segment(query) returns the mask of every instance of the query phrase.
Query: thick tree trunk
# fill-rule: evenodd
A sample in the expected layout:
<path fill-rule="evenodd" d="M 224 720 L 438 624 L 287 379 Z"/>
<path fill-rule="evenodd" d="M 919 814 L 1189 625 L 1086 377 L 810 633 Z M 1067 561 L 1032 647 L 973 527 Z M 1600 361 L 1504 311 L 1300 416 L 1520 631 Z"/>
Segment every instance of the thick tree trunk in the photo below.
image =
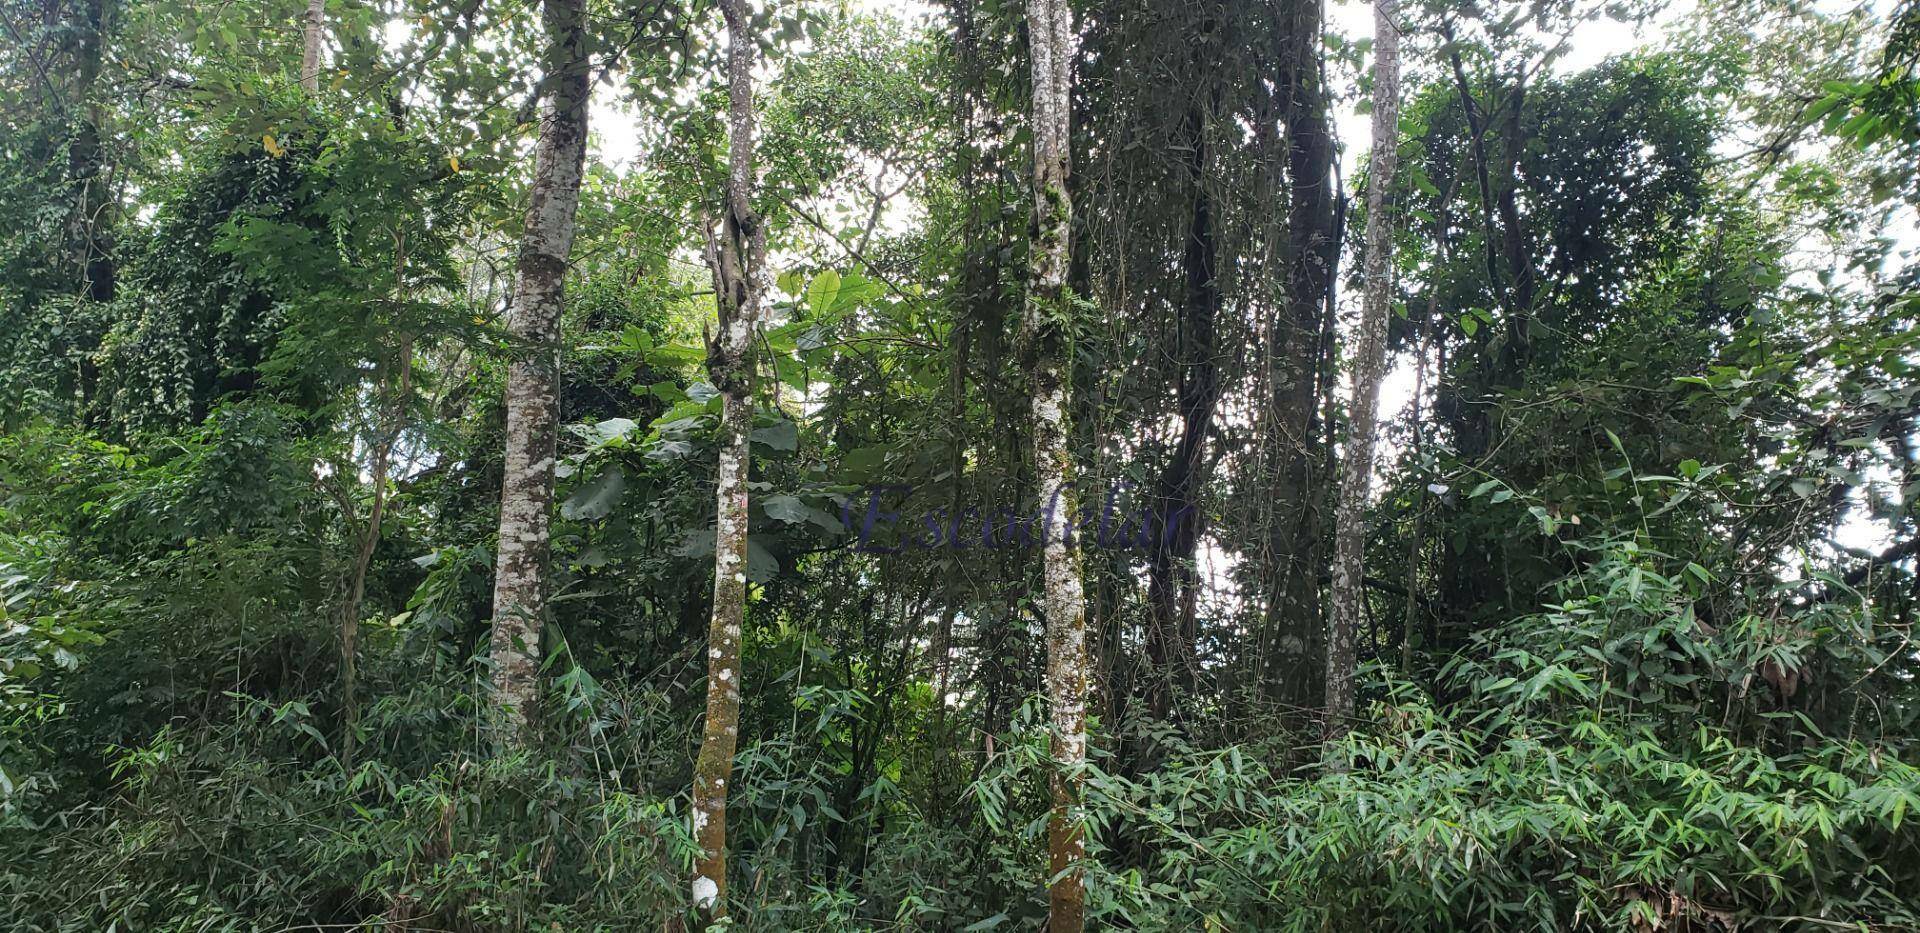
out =
<path fill-rule="evenodd" d="M 727 870 L 726 830 L 728 785 L 737 746 L 741 679 L 740 642 L 746 607 L 752 366 L 751 351 L 764 293 L 766 233 L 751 200 L 755 185 L 753 70 L 755 49 L 745 0 L 722 0 L 729 38 L 728 56 L 730 148 L 724 212 L 717 231 L 708 225 L 706 258 L 713 276 L 720 331 L 709 347 L 708 372 L 723 398 L 718 461 L 715 566 L 712 614 L 709 631 L 707 702 L 703 739 L 695 767 L 691 813 L 693 833 L 699 846 L 691 885 L 692 901 L 706 923 L 726 914 Z"/>
<path fill-rule="evenodd" d="M 301 86 L 309 93 L 317 93 L 319 88 L 320 54 L 324 38 L 325 0 L 308 0 L 303 23 L 303 52 L 300 75 Z"/>
<path fill-rule="evenodd" d="M 586 144 L 589 69 L 584 0 L 547 0 L 543 16 L 550 43 L 545 67 L 548 93 L 536 151 L 535 173 L 518 261 L 517 279 L 509 328 L 517 346 L 505 389 L 506 442 L 491 644 L 494 682 L 507 738 L 524 741 L 537 692 L 542 614 L 544 609 L 543 574 L 549 543 L 556 446 L 560 320 L 567 263 L 574 233 Z"/>
<path fill-rule="evenodd" d="M 1036 485 L 1049 518 L 1043 526 L 1043 608 L 1048 649 L 1047 687 L 1051 702 L 1053 772 L 1050 780 L 1053 806 L 1049 822 L 1050 890 L 1049 929 L 1055 933 L 1077 933 L 1084 925 L 1083 837 L 1079 811 L 1087 746 L 1086 726 L 1088 667 L 1084 598 L 1078 555 L 1054 528 L 1070 521 L 1063 511 L 1072 491 L 1073 471 L 1069 448 L 1067 363 L 1063 327 L 1074 307 L 1065 283 L 1071 254 L 1071 202 L 1068 188 L 1071 72 L 1074 40 L 1070 9 L 1065 0 L 1030 0 L 1034 225 L 1029 252 L 1029 284 L 1023 324 L 1031 357 L 1031 396 Z"/>
<path fill-rule="evenodd" d="M 1354 712 L 1355 635 L 1363 618 L 1365 596 L 1363 577 L 1365 521 L 1375 443 L 1378 395 L 1385 363 L 1385 340 L 1392 293 L 1392 224 L 1389 197 L 1396 169 L 1399 101 L 1399 41 L 1395 0 L 1375 0 L 1374 84 L 1362 309 L 1353 359 L 1353 382 L 1348 434 L 1337 503 L 1335 557 L 1332 574 L 1332 614 L 1329 625 L 1326 680 L 1327 736 L 1344 735 Z"/>
<path fill-rule="evenodd" d="M 1285 705 L 1310 708 L 1319 685 L 1320 639 L 1324 629 L 1320 583 L 1324 557 L 1326 478 L 1321 474 L 1326 453 L 1314 427 L 1326 362 L 1321 335 L 1342 234 L 1333 177 L 1334 155 L 1328 98 L 1323 79 L 1323 20 L 1320 0 L 1291 0 L 1276 89 L 1286 134 L 1285 176 L 1288 190 L 1285 242 L 1284 307 L 1267 334 L 1272 359 L 1267 374 L 1271 405 L 1263 428 L 1278 475 L 1273 490 L 1267 642 L 1277 657 L 1262 657 L 1261 691 L 1271 690 Z"/>

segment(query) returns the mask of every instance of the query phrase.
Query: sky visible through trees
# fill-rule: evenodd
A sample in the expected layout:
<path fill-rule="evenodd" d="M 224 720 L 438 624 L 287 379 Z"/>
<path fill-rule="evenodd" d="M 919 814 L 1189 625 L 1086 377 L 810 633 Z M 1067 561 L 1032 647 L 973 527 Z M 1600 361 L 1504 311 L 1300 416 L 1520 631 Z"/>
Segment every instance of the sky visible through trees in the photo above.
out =
<path fill-rule="evenodd" d="M 1920 5 L 1910 0 L 1118 0 L 353 0 L 0 0 L 0 930 L 88 930 L 1621 930 L 1920 930 L 1920 172 Z"/>

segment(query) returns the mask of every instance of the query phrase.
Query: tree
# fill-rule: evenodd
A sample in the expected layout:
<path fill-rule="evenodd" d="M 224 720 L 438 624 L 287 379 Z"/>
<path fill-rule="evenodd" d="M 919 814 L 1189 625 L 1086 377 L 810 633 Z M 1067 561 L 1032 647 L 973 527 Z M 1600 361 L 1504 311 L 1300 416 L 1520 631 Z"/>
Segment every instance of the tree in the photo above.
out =
<path fill-rule="evenodd" d="M 1390 199 L 1397 161 L 1400 86 L 1399 43 L 1396 0 L 1375 0 L 1374 85 L 1369 165 L 1362 308 L 1355 345 L 1348 429 L 1336 509 L 1335 555 L 1332 571 L 1332 610 L 1328 627 L 1326 680 L 1327 736 L 1342 736 L 1349 728 L 1354 711 L 1355 634 L 1362 624 L 1365 605 L 1364 578 L 1365 521 L 1373 466 L 1379 391 L 1385 364 L 1387 326 L 1392 296 L 1392 256 L 1393 234 Z"/>
<path fill-rule="evenodd" d="M 753 68 L 755 55 L 750 16 L 744 0 L 722 0 L 729 41 L 727 58 L 729 157 L 719 229 L 708 222 L 705 257 L 714 281 L 719 334 L 709 341 L 707 368 L 722 399 L 716 491 L 717 507 L 712 614 L 708 632 L 708 677 L 704 733 L 694 772 L 691 824 L 699 847 L 691 887 L 694 904 L 706 920 L 725 916 L 727 887 L 726 812 L 728 789 L 738 738 L 741 679 L 740 645 L 747 595 L 750 447 L 753 412 L 751 354 L 765 289 L 766 231 L 752 201 L 755 185 Z"/>
<path fill-rule="evenodd" d="M 1326 491 L 1331 442 L 1318 423 L 1332 380 L 1329 342 L 1334 283 L 1344 234 L 1345 203 L 1338 190 L 1333 132 L 1326 81 L 1323 4 L 1315 0 L 1294 0 L 1283 15 L 1287 18 L 1275 80 L 1279 123 L 1285 126 L 1284 184 L 1287 190 L 1283 258 L 1283 305 L 1267 324 L 1265 336 L 1267 367 L 1260 439 L 1273 474 L 1260 485 L 1259 497 L 1270 506 L 1266 519 L 1267 618 L 1260 622 L 1268 645 L 1259 659 L 1259 693 L 1298 708 L 1311 708 L 1320 677 L 1324 623 L 1320 574 L 1325 566 Z"/>
<path fill-rule="evenodd" d="M 507 734 L 516 741 L 524 741 L 537 691 L 544 592 L 543 570 L 548 551 L 555 472 L 560 316 L 582 178 L 587 136 L 589 57 L 584 0 L 548 0 L 542 10 L 548 45 L 544 62 L 546 103 L 536 150 L 535 169 L 520 247 L 509 330 L 516 346 L 505 389 L 506 445 L 496 563 L 491 646 L 493 678 Z"/>
<path fill-rule="evenodd" d="M 1029 13 L 1032 86 L 1033 224 L 1028 263 L 1029 282 L 1023 320 L 1028 346 L 1036 485 L 1046 510 L 1042 526 L 1042 608 L 1046 625 L 1048 693 L 1051 703 L 1053 769 L 1050 778 L 1052 809 L 1049 821 L 1050 872 L 1049 927 L 1055 933 L 1075 933 L 1084 925 L 1083 839 L 1079 811 L 1087 749 L 1088 652 L 1083 589 L 1078 559 L 1064 532 L 1070 519 L 1060 515 L 1062 534 L 1053 534 L 1054 505 L 1067 496 L 1073 483 L 1073 466 L 1068 445 L 1067 333 L 1075 304 L 1065 282 L 1071 251 L 1071 201 L 1069 192 L 1071 75 L 1074 44 L 1071 12 L 1065 0 L 1033 0 Z"/>
<path fill-rule="evenodd" d="M 864 5 L 636 0 L 579 1 L 593 69 L 634 106 L 581 179 L 570 247 L 521 250 L 541 112 L 568 71 L 533 6 L 463 1 L 422 23 L 415 3 L 326 4 L 318 93 L 301 87 L 301 1 L 0 0 L 0 216 L 0 758 L 0 908 L 15 929 L 695 929 L 694 909 L 716 929 L 1359 929 L 1386 928 L 1724 929 L 1824 923 L 1913 930 L 1920 912 L 1920 663 L 1910 639 L 1920 610 L 1920 270 L 1891 241 L 1914 203 L 1912 34 L 1866 8 L 1776 11 L 1780 0 L 1704 0 L 1711 49 L 1636 50 L 1573 68 L 1595 17 L 1639 17 L 1652 0 L 1398 4 L 1401 98 L 1384 86 L 1371 168 L 1343 184 L 1327 113 L 1374 90 L 1372 50 L 1321 18 L 1324 0 L 944 1 L 948 25 Z M 504 492 L 556 452 L 546 550 L 526 569 L 518 530 L 498 547 L 538 604 L 506 646 L 523 656 L 520 743 L 476 760 L 474 741 L 498 723 L 486 656 Z M 543 336 L 515 266 L 544 258 L 565 308 Z M 556 391 L 532 430 L 501 390 L 521 363 Z M 1410 364 L 1415 405 L 1373 415 L 1380 362 Z M 1357 673 L 1397 657 L 1389 682 Z"/>
<path fill-rule="evenodd" d="M 325 34 L 325 0 L 308 0 L 303 22 L 303 51 L 300 73 L 301 86 L 309 95 L 319 91 L 320 56 Z"/>

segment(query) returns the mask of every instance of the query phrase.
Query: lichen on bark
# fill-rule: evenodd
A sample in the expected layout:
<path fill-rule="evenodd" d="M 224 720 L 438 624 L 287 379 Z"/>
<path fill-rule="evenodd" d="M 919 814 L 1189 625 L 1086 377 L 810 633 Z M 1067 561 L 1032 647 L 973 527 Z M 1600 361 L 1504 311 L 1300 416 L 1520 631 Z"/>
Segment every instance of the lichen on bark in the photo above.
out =
<path fill-rule="evenodd" d="M 729 38 L 728 58 L 730 151 L 721 218 L 707 227 L 706 261 L 712 274 L 719 322 L 718 334 L 709 347 L 707 370 L 723 401 L 716 480 L 716 528 L 713 603 L 709 630 L 707 700 L 702 742 L 695 765 L 690 821 L 698 848 L 688 894 L 703 923 L 726 915 L 727 869 L 727 786 L 738 741 L 741 679 L 740 646 L 747 600 L 746 560 L 749 523 L 750 436 L 753 412 L 751 351 L 765 291 L 766 239 L 762 221 L 752 203 L 755 181 L 753 84 L 754 45 L 750 15 L 743 0 L 722 0 Z"/>
<path fill-rule="evenodd" d="M 545 66 L 550 88 L 536 148 L 534 177 L 522 235 L 509 328 L 515 347 L 505 389 L 506 433 L 490 651 L 501 732 L 508 743 L 525 742 L 537 693 L 545 565 L 549 545 L 558 413 L 559 327 L 568 259 L 574 235 L 587 138 L 589 51 L 584 0 L 547 0 L 543 20 L 551 41 Z"/>
<path fill-rule="evenodd" d="M 1065 282 L 1071 247 L 1070 142 L 1069 127 L 1073 30 L 1070 10 L 1065 0 L 1031 0 L 1029 6 L 1032 80 L 1033 216 L 1023 328 L 1030 362 L 1031 407 L 1036 481 L 1043 502 L 1072 488 L 1073 470 L 1068 443 L 1069 386 L 1064 374 L 1074 304 Z M 1064 537 L 1043 528 L 1041 607 L 1045 617 L 1048 658 L 1046 683 L 1051 707 L 1051 812 L 1049 820 L 1049 929 L 1057 933 L 1077 933 L 1084 925 L 1084 874 L 1079 865 L 1084 856 L 1081 798 L 1087 743 L 1086 725 L 1088 668 L 1085 603 L 1078 557 Z"/>

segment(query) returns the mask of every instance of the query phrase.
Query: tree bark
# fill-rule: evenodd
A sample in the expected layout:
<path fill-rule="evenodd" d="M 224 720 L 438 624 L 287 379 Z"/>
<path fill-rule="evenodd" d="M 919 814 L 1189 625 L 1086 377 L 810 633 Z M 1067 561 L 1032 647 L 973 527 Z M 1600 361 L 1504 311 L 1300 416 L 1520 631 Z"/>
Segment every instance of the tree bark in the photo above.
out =
<path fill-rule="evenodd" d="M 1320 0 L 1292 0 L 1285 14 L 1290 20 L 1281 49 L 1276 95 L 1286 133 L 1285 175 L 1288 191 L 1285 237 L 1284 305 L 1266 334 L 1271 361 L 1266 375 L 1271 404 L 1263 428 L 1276 468 L 1269 539 L 1269 602 L 1264 640 L 1276 649 L 1262 655 L 1261 691 L 1294 708 L 1309 708 L 1322 681 L 1319 666 L 1325 624 L 1319 580 L 1324 568 L 1325 479 L 1321 472 L 1327 452 L 1314 431 L 1326 363 L 1321 335 L 1343 233 L 1333 177 L 1335 158 L 1323 61 L 1323 20 Z"/>
<path fill-rule="evenodd" d="M 1043 607 L 1048 648 L 1047 687 L 1051 702 L 1053 768 L 1051 778 L 1049 929 L 1055 933 L 1078 933 L 1084 926 L 1083 837 L 1079 810 L 1086 756 L 1087 650 L 1084 598 L 1078 556 L 1067 544 L 1064 529 L 1069 520 L 1061 511 L 1071 491 L 1073 469 L 1068 444 L 1069 393 L 1064 328 L 1074 307 L 1065 282 L 1071 255 L 1070 145 L 1069 126 L 1074 31 L 1066 0 L 1029 0 L 1032 86 L 1033 224 L 1029 255 L 1029 281 L 1023 321 L 1030 357 L 1033 447 L 1037 486 L 1047 518 L 1042 527 Z M 1053 533 L 1056 518 L 1064 533 Z"/>
<path fill-rule="evenodd" d="M 319 88 L 320 54 L 324 36 L 325 0 L 308 0 L 303 25 L 303 52 L 300 75 L 301 86 L 310 94 L 317 93 Z"/>
<path fill-rule="evenodd" d="M 506 443 L 491 642 L 494 684 L 507 740 L 525 742 L 538 684 L 542 614 L 544 610 L 543 573 L 549 546 L 556 445 L 560 320 L 567 263 L 574 233 L 586 144 L 589 68 L 584 0 L 547 0 L 543 14 L 549 43 L 545 68 L 548 93 L 536 151 L 535 172 L 517 266 L 517 278 L 509 327 L 517 354 L 509 368 L 505 393 Z"/>
<path fill-rule="evenodd" d="M 709 344 L 708 370 L 723 399 L 718 461 L 715 566 L 712 614 L 709 631 L 707 700 L 703 739 L 695 767 L 691 813 L 692 829 L 699 847 L 689 893 L 704 923 L 726 915 L 727 869 L 726 830 L 728 785 L 737 746 L 741 677 L 740 642 L 746 607 L 752 367 L 752 342 L 763 302 L 766 232 L 751 200 L 755 186 L 755 120 L 752 77 L 755 49 L 745 0 L 722 0 L 729 39 L 728 59 L 730 152 L 723 215 L 717 229 L 707 224 L 706 259 L 713 277 L 720 332 Z"/>
<path fill-rule="evenodd" d="M 1346 448 L 1336 508 L 1335 557 L 1332 574 L 1332 613 L 1328 630 L 1328 659 L 1326 675 L 1326 734 L 1330 739 L 1345 734 L 1354 712 L 1355 634 L 1362 621 L 1365 599 L 1363 569 L 1365 521 L 1375 443 L 1378 394 L 1385 364 L 1385 340 L 1392 293 L 1392 223 L 1389 199 L 1396 169 L 1400 86 L 1397 0 L 1375 0 L 1374 86 L 1362 307 L 1353 362 L 1352 396 Z"/>

